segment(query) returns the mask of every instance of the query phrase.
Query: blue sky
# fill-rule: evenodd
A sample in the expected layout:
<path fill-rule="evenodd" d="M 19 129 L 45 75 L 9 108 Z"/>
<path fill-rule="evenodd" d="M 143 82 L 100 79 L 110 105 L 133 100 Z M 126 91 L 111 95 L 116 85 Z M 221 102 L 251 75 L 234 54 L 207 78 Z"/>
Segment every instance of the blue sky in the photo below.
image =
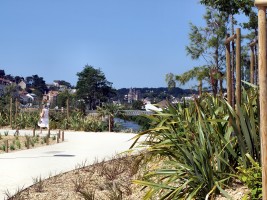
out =
<path fill-rule="evenodd" d="M 189 44 L 188 36 L 189 30 L 189 22 L 199 25 L 203 24 L 202 16 L 205 11 L 204 7 L 198 3 L 198 0 L 81 0 L 9 0 L 0 2 L 0 69 L 4 69 L 6 74 L 19 75 L 24 77 L 36 74 L 43 77 L 46 82 L 51 84 L 53 80 L 65 80 L 75 85 L 77 81 L 76 73 L 82 71 L 86 64 L 99 68 L 104 72 L 108 81 L 112 82 L 116 89 L 127 87 L 166 87 L 165 75 L 170 72 L 178 75 L 199 64 L 195 61 L 192 61 L 185 51 L 185 46 Z M 187 84 L 188 89 L 194 85 Z"/>

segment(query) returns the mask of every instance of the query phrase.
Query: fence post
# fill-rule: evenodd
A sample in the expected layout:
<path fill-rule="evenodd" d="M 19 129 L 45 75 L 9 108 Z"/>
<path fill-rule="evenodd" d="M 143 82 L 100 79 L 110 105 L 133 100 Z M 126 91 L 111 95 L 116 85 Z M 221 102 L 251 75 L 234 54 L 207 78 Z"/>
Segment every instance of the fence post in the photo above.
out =
<path fill-rule="evenodd" d="M 241 32 L 240 28 L 237 28 L 236 31 L 236 103 L 240 105 L 241 105 Z M 240 115 L 239 109 L 237 107 L 237 114 Z"/>
<path fill-rule="evenodd" d="M 266 113 L 267 107 L 267 85 L 266 52 L 266 12 L 267 0 L 255 0 L 255 4 L 258 8 L 258 16 L 259 38 L 258 42 L 259 48 L 258 66 L 259 80 L 259 84 L 260 118 L 260 126 L 261 148 L 261 152 L 262 172 L 262 198 L 263 200 L 267 200 L 267 145 L 267 111 Z"/>
<path fill-rule="evenodd" d="M 64 141 L 64 130 L 62 130 L 62 141 Z"/>
<path fill-rule="evenodd" d="M 254 50 L 254 46 L 250 46 L 250 83 L 254 84 L 255 65 L 255 57 Z"/>
<path fill-rule="evenodd" d="M 10 97 L 10 126 L 12 130 L 12 97 Z"/>
<path fill-rule="evenodd" d="M 8 145 L 8 140 L 6 140 L 5 143 L 5 149 L 6 153 L 8 153 L 9 143 Z"/>
<path fill-rule="evenodd" d="M 231 67 L 230 50 L 230 45 L 228 42 L 226 45 L 226 66 L 227 70 L 226 68 L 227 80 L 227 100 L 230 105 L 232 105 L 232 75 L 231 77 L 232 72 Z"/>

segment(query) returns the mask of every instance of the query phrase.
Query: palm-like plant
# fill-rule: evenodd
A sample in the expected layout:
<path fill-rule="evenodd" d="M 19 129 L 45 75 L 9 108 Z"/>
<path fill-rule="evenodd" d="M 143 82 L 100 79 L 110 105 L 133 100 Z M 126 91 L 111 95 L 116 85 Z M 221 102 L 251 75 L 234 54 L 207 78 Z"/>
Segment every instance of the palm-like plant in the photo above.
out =
<path fill-rule="evenodd" d="M 122 107 L 120 105 L 114 104 L 105 104 L 101 107 L 97 107 L 97 111 L 99 115 L 99 116 L 104 117 L 108 116 L 109 132 L 113 132 L 114 126 L 114 120 L 115 116 L 119 115 L 117 114 L 122 114 Z"/>
<path fill-rule="evenodd" d="M 248 163 L 245 155 L 248 151 L 255 158 L 259 158 L 260 143 L 259 142 L 257 116 L 257 91 L 253 89 L 248 92 L 243 92 L 244 103 L 241 107 L 241 113 L 239 117 L 233 108 L 228 104 L 226 100 L 208 95 L 204 95 L 200 98 L 188 104 L 169 105 L 168 109 L 162 113 L 158 113 L 150 117 L 155 127 L 138 134 L 132 147 L 135 146 L 139 138 L 146 135 L 148 140 L 141 142 L 141 147 L 146 146 L 148 151 L 154 156 L 159 155 L 165 157 L 163 165 L 159 168 L 146 174 L 143 179 L 134 181 L 134 182 L 150 188 L 144 199 L 148 199 L 158 195 L 162 199 L 204 199 L 213 194 L 219 191 L 230 199 L 223 189 L 231 178 L 229 174 L 237 172 L 235 168 L 239 162 Z M 231 127 L 228 122 L 231 116 L 233 122 Z"/>

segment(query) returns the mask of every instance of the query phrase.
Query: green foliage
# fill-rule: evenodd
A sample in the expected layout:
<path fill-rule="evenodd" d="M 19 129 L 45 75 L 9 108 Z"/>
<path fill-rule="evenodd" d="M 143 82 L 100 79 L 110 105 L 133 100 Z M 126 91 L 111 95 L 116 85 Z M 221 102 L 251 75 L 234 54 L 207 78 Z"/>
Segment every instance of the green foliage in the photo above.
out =
<path fill-rule="evenodd" d="M 13 144 L 10 145 L 10 150 L 15 150 L 15 145 Z"/>
<path fill-rule="evenodd" d="M 19 140 L 16 140 L 16 145 L 18 149 L 21 149 L 21 144 Z"/>
<path fill-rule="evenodd" d="M 237 166 L 238 172 L 237 178 L 243 182 L 250 190 L 251 191 L 250 195 L 251 199 L 255 200 L 258 199 L 258 200 L 262 199 L 262 170 L 259 164 L 260 163 L 255 162 L 252 157 L 248 154 L 245 155 L 250 159 L 251 165 L 250 167 L 246 167 L 243 165 L 241 164 L 238 168 Z"/>
<path fill-rule="evenodd" d="M 101 106 L 103 107 L 97 107 L 97 113 L 98 113 L 100 117 L 106 118 L 107 116 L 109 127 L 109 131 L 112 132 L 114 131 L 114 127 L 115 121 L 114 123 L 114 118 L 119 115 L 123 115 L 122 108 L 120 105 L 112 104 L 114 103 L 108 103 L 110 104 L 105 104 Z"/>
<path fill-rule="evenodd" d="M 83 70 L 82 72 L 77 73 L 78 78 L 77 87 L 76 85 L 77 91 L 77 97 L 81 102 L 82 100 L 85 104 L 89 104 L 89 109 L 95 109 L 97 104 L 97 102 L 105 102 L 111 97 L 115 95 L 115 91 L 112 87 L 112 83 L 107 81 L 105 76 L 103 72 L 99 69 L 95 69 L 94 67 L 87 65 L 86 65 Z"/>
<path fill-rule="evenodd" d="M 136 101 L 133 101 L 132 105 L 132 109 L 134 109 L 138 110 L 142 109 L 143 105 L 144 105 L 143 101 L 139 100 L 134 100 Z"/>
<path fill-rule="evenodd" d="M 99 132 L 103 131 L 107 129 L 107 124 L 101 121 L 98 117 L 88 116 L 87 117 L 83 119 L 83 123 L 82 130 L 85 131 Z"/>
<path fill-rule="evenodd" d="M 30 84 L 31 89 L 35 91 L 34 92 L 37 96 L 42 97 L 43 94 L 48 91 L 48 89 L 44 80 L 43 81 L 43 77 L 39 77 L 38 75 L 31 75 L 33 76 L 26 77 L 26 82 L 29 86 Z"/>
<path fill-rule="evenodd" d="M 243 90 L 243 105 L 236 107 L 241 110 L 239 118 L 235 110 L 228 104 L 226 100 L 208 95 L 204 95 L 200 98 L 186 104 L 171 105 L 165 110 L 149 117 L 151 121 L 151 128 L 137 135 L 132 147 L 136 145 L 138 140 L 143 136 L 147 136 L 145 141 L 140 142 L 141 147 L 150 147 L 146 149 L 154 158 L 158 155 L 163 157 L 163 164 L 154 170 L 145 174 L 142 180 L 136 180 L 135 183 L 143 185 L 149 189 L 144 199 L 148 199 L 158 195 L 162 199 L 204 199 L 219 192 L 228 198 L 230 198 L 223 189 L 231 180 L 230 174 L 235 174 L 238 163 L 242 163 L 243 168 L 249 170 L 250 159 L 245 155 L 248 153 L 259 162 L 260 145 L 258 132 L 258 93 L 256 88 L 251 88 L 247 91 Z M 232 118 L 232 127 L 227 121 Z"/>
<path fill-rule="evenodd" d="M 226 12 L 226 13 L 234 15 L 235 14 L 239 14 L 241 10 L 245 15 L 249 15 L 250 11 L 251 13 L 252 8 L 254 5 L 254 1 L 252 0 L 218 0 L 214 1 L 206 0 L 200 0 L 200 3 L 206 5 L 206 6 L 210 6 L 217 9 L 222 12 Z"/>
<path fill-rule="evenodd" d="M 4 145 L 3 143 L 1 147 L 2 151 L 5 151 L 6 147 L 5 143 Z"/>

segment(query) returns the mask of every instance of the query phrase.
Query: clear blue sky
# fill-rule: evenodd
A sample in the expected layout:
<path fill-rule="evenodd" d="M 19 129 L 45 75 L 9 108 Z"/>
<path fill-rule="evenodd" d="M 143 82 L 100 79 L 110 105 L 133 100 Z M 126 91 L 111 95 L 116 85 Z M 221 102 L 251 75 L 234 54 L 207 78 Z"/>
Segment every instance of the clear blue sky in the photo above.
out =
<path fill-rule="evenodd" d="M 45 79 L 46 83 L 50 83 L 54 80 L 65 80 L 76 86 L 77 78 L 76 73 L 82 71 L 85 65 L 88 64 L 101 69 L 116 89 L 127 87 L 166 87 L 165 75 L 170 72 L 178 75 L 199 64 L 186 55 L 185 46 L 189 44 L 188 36 L 189 30 L 189 22 L 199 25 L 203 24 L 202 16 L 205 11 L 204 7 L 198 3 L 198 0 L 81 0 L 7 0 L 0 3 L 0 69 L 4 69 L 6 74 L 19 75 L 24 77 L 37 74 Z"/>

